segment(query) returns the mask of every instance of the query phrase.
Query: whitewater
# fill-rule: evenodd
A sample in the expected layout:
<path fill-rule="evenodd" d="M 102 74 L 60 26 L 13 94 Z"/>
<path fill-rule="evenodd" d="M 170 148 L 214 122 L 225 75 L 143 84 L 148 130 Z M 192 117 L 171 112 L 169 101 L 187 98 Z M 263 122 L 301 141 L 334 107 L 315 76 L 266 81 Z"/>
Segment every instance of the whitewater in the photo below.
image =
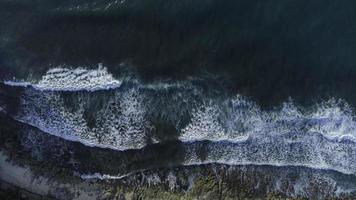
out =
<path fill-rule="evenodd" d="M 5 84 L 13 86 L 23 86 L 25 87 L 30 86 L 38 90 L 47 91 L 79 91 L 81 90 L 94 91 L 106 89 L 112 89 L 120 87 L 122 82 L 120 80 L 116 80 L 107 70 L 108 69 L 99 64 L 98 69 L 86 69 L 81 67 L 72 69 L 71 68 L 59 67 L 48 70 L 46 74 L 42 76 L 42 79 L 36 83 L 14 80 L 8 80 L 4 81 Z"/>
<path fill-rule="evenodd" d="M 113 149 L 121 151 L 132 149 L 140 149 L 147 146 L 172 140 L 181 141 L 185 152 L 183 165 L 196 165 L 210 163 L 217 163 L 233 165 L 251 164 L 255 165 L 294 166 L 303 166 L 321 169 L 331 169 L 347 174 L 356 174 L 356 122 L 351 106 L 341 99 L 332 98 L 315 104 L 307 108 L 296 105 L 291 99 L 272 109 L 264 110 L 255 102 L 249 98 L 239 95 L 224 95 L 208 94 L 201 85 L 194 80 L 145 83 L 141 81 L 124 78 L 115 79 L 104 67 L 98 69 L 70 68 L 55 68 L 48 71 L 39 81 L 30 83 L 5 81 L 8 86 L 23 88 L 19 98 L 18 111 L 11 116 L 15 119 L 38 128 L 46 133 L 61 137 L 67 140 L 76 141 L 88 146 Z M 161 128 L 162 124 L 168 125 L 174 129 L 170 133 Z M 108 175 L 104 176 L 97 174 L 85 178 L 95 177 L 100 178 L 116 178 Z M 162 134 L 170 136 L 162 139 Z"/>

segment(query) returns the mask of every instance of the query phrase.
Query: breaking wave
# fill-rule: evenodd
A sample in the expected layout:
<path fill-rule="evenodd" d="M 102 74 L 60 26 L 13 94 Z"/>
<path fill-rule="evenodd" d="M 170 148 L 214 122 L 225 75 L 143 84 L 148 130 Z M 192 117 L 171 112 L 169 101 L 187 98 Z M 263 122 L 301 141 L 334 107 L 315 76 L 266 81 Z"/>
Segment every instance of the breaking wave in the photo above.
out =
<path fill-rule="evenodd" d="M 8 85 L 15 86 L 25 86 L 23 87 L 31 86 L 38 90 L 47 91 L 79 91 L 81 90 L 94 91 L 106 89 L 112 89 L 120 87 L 122 82 L 113 78 L 113 76 L 108 72 L 106 68 L 99 65 L 99 69 L 90 69 L 78 68 L 72 69 L 59 67 L 48 70 L 41 80 L 33 84 L 29 82 L 11 81 L 5 81 L 4 83 Z"/>
<path fill-rule="evenodd" d="M 104 102 L 100 110 L 93 110 L 92 106 L 99 106 L 94 102 L 96 97 L 78 94 L 71 103 L 73 106 L 67 104 L 71 97 L 61 96 L 63 95 L 51 92 L 45 93 L 41 91 L 31 90 L 26 90 L 21 100 L 21 109 L 15 117 L 19 121 L 24 122 L 36 127 L 45 132 L 73 141 L 78 141 L 89 146 L 95 146 L 120 150 L 143 147 L 146 143 L 146 129 L 150 128 L 149 122 L 144 117 L 145 108 L 143 107 L 141 98 L 135 90 L 131 90 L 124 93 L 113 93 L 108 102 Z"/>
<path fill-rule="evenodd" d="M 262 109 L 250 99 L 240 95 L 234 96 L 228 96 L 225 92 L 213 87 L 205 91 L 206 85 L 198 83 L 194 79 L 178 82 L 167 82 L 145 83 L 138 81 L 120 82 L 120 86 L 112 90 L 91 90 L 97 85 L 106 86 L 105 79 L 110 83 L 115 82 L 107 73 L 105 69 L 99 68 L 100 73 L 92 70 L 84 70 L 52 69 L 34 87 L 24 87 L 20 100 L 18 112 L 13 115 L 14 119 L 31 125 L 38 128 L 47 133 L 61 137 L 68 140 L 77 141 L 89 146 L 93 146 L 118 150 L 139 149 L 153 143 L 163 143 L 167 140 L 181 141 L 184 149 L 185 155 L 182 165 L 192 165 L 208 163 L 217 163 L 235 165 L 248 164 L 286 166 L 291 165 L 325 169 L 332 169 L 348 174 L 356 174 L 356 122 L 350 106 L 343 100 L 331 99 L 309 107 L 302 107 L 297 105 L 290 99 L 278 107 L 267 110 Z M 84 77 L 88 77 L 103 81 L 99 82 L 85 81 Z M 76 91 L 67 87 L 82 88 Z M 62 74 L 70 75 L 70 79 Z"/>
<path fill-rule="evenodd" d="M 245 140 L 250 137 L 264 137 L 267 135 L 282 135 L 290 133 L 297 134 L 303 132 L 311 134 L 315 132 L 321 134 L 329 139 L 339 141 L 344 140 L 349 140 L 356 141 L 356 123 L 350 106 L 345 102 L 341 100 L 331 99 L 304 111 L 296 106 L 291 99 L 280 107 L 269 111 L 263 111 L 255 103 L 250 101 L 243 97 L 238 95 L 237 97 L 222 101 L 220 104 L 211 102 L 204 104 L 193 110 L 191 123 L 184 128 L 179 138 L 183 141 L 197 141 L 204 140 L 237 142 L 235 141 Z"/>

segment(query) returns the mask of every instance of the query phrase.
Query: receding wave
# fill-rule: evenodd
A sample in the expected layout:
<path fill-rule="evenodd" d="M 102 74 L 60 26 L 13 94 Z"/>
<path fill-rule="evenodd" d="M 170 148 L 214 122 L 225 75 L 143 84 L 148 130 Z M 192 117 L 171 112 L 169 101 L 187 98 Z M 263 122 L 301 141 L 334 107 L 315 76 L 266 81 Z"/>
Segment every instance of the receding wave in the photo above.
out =
<path fill-rule="evenodd" d="M 306 167 L 316 169 L 337 171 L 346 174 L 356 174 L 356 158 L 355 160 L 356 151 L 355 142 L 346 141 L 342 142 L 337 142 L 326 138 L 322 135 L 318 133 L 301 133 L 297 135 L 290 133 L 282 136 L 278 135 L 272 135 L 268 137 L 249 139 L 243 142 L 238 143 L 222 142 L 201 142 L 184 143 L 180 146 L 183 150 L 184 158 L 175 165 L 194 166 L 208 164 L 243 165 L 259 165 L 282 166 L 295 166 Z M 138 171 L 131 171 L 128 173 L 112 175 L 99 173 L 91 174 L 85 174 L 81 176 L 84 179 L 122 179 L 141 171 L 144 171 L 145 169 Z"/>
<path fill-rule="evenodd" d="M 341 198 L 346 195 L 354 193 L 356 189 L 354 179 L 349 176 L 332 171 L 318 170 L 313 170 L 308 168 L 291 166 L 285 167 L 258 166 L 252 165 L 236 166 L 216 164 L 207 164 L 209 165 L 181 166 L 174 169 L 170 168 L 166 168 L 158 170 L 154 169 L 145 170 L 134 173 L 121 176 L 115 176 L 97 173 L 90 175 L 82 175 L 82 179 L 99 179 L 103 180 L 110 179 L 121 180 L 126 184 L 132 184 L 143 186 L 153 186 L 168 185 L 171 190 L 184 186 L 183 188 L 189 191 L 196 184 L 199 178 L 207 176 L 207 174 L 214 174 L 214 177 L 222 182 L 229 180 L 243 182 L 247 179 L 250 180 L 252 175 L 253 180 L 268 180 L 263 185 L 269 192 L 274 191 L 278 192 L 283 191 L 290 196 L 297 198 L 303 196 L 308 196 L 313 185 L 319 185 L 324 188 L 329 192 L 332 191 L 337 198 Z M 261 182 L 255 183 L 251 187 L 260 189 Z M 328 199 L 327 195 L 320 195 L 315 199 Z M 292 188 L 284 186 L 292 179 Z M 139 183 L 132 180 L 140 180 Z"/>

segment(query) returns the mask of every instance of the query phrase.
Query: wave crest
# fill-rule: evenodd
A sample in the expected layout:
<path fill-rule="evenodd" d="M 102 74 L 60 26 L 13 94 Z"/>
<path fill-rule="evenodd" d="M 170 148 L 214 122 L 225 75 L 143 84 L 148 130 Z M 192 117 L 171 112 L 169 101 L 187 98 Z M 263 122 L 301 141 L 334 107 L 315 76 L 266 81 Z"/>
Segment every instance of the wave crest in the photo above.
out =
<path fill-rule="evenodd" d="M 38 90 L 47 91 L 79 91 L 83 90 L 90 91 L 104 90 L 117 88 L 121 86 L 122 82 L 113 78 L 113 76 L 108 72 L 107 68 L 100 66 L 96 69 L 92 69 L 78 68 L 72 69 L 59 67 L 48 70 L 37 83 L 24 82 L 16 81 L 5 81 L 4 83 L 11 86 L 21 86 L 25 87 L 30 86 Z"/>

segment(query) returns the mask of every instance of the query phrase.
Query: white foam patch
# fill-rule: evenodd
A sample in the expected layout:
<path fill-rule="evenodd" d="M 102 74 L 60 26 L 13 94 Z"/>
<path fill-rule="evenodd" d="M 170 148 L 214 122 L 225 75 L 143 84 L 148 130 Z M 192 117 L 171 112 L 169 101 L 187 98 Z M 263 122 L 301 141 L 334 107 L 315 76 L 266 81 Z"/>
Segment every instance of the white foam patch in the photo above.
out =
<path fill-rule="evenodd" d="M 88 180 L 92 179 L 107 180 L 119 180 L 127 177 L 133 174 L 134 173 L 130 173 L 122 175 L 113 175 L 105 174 L 96 173 L 92 174 L 84 174 L 79 176 L 83 179 L 90 179 Z"/>
<path fill-rule="evenodd" d="M 180 81 L 162 80 L 158 80 L 160 81 L 156 81 L 149 83 L 144 84 L 140 84 L 137 86 L 143 89 L 146 89 L 158 91 L 162 91 L 174 89 L 192 90 L 196 90 L 194 91 L 197 92 L 196 88 L 191 82 L 187 81 Z M 139 81 L 135 82 L 138 83 L 139 83 Z"/>
<path fill-rule="evenodd" d="M 92 69 L 78 68 L 72 69 L 59 67 L 48 70 L 46 74 L 36 83 L 25 82 L 17 81 L 4 81 L 5 84 L 12 86 L 20 86 L 24 87 L 31 86 L 37 90 L 48 91 L 82 91 L 80 90 L 92 91 L 112 89 L 120 87 L 123 82 L 115 79 L 109 72 L 108 74 L 107 68 L 100 66 L 96 69 Z"/>
<path fill-rule="evenodd" d="M 197 110 L 193 110 L 193 114 L 192 121 L 187 127 L 182 130 L 182 135 L 178 138 L 182 141 L 186 142 L 193 141 L 210 140 L 214 141 L 234 139 L 234 138 L 228 136 L 219 122 L 217 118 L 219 112 L 218 108 L 211 105 L 205 105 L 198 108 Z"/>
<path fill-rule="evenodd" d="M 29 82 L 23 81 L 13 81 L 7 80 L 9 81 L 4 81 L 5 86 L 6 85 L 18 87 L 27 87 L 33 85 Z"/>
<path fill-rule="evenodd" d="M 120 7 L 125 4 L 126 0 L 100 0 L 101 1 L 80 2 L 82 3 L 76 2 L 70 2 L 54 9 L 55 11 L 62 12 L 79 12 L 88 11 L 92 12 L 101 11 L 105 11 L 115 9 L 121 8 Z"/>
<path fill-rule="evenodd" d="M 185 154 L 184 164 L 189 165 L 207 163 L 219 163 L 235 165 L 252 164 L 258 165 L 263 164 L 281 166 L 294 165 L 325 169 L 331 169 L 350 174 L 356 174 L 356 122 L 350 106 L 342 100 L 332 99 L 313 106 L 307 109 L 298 107 L 290 100 L 271 110 L 263 110 L 254 102 L 244 97 L 240 96 L 223 99 L 219 98 L 215 99 L 204 97 L 201 92 L 197 96 L 194 91 L 199 89 L 190 89 L 195 85 L 189 85 L 187 91 L 180 87 L 172 91 L 167 91 L 165 87 L 155 87 L 155 89 L 140 87 L 138 83 L 118 90 L 101 93 L 65 93 L 36 90 L 32 88 L 27 88 L 22 95 L 18 113 L 14 117 L 18 120 L 37 127 L 46 132 L 69 140 L 78 141 L 86 145 L 116 149 L 121 150 L 141 148 L 152 142 L 159 142 L 151 132 L 154 128 L 150 120 L 162 120 L 176 128 L 179 134 L 178 139 L 184 142 Z M 55 74 L 62 70 L 57 69 L 50 72 Z M 96 101 L 103 101 L 99 107 Z"/>
<path fill-rule="evenodd" d="M 250 139 L 246 141 L 238 143 L 221 142 L 203 143 L 194 143 L 185 147 L 185 152 L 184 165 L 196 165 L 212 163 L 216 163 L 232 165 L 260 165 L 283 166 L 301 166 L 318 169 L 336 170 L 345 174 L 356 174 L 356 148 L 355 143 L 341 143 L 328 140 L 317 133 L 311 134 L 304 134 L 296 133 L 283 136 L 271 136 L 263 138 L 258 138 Z"/>
<path fill-rule="evenodd" d="M 66 106 L 64 97 L 57 93 L 47 92 L 43 92 L 31 89 L 32 90 L 26 90 L 21 99 L 21 110 L 14 117 L 18 120 L 27 123 L 40 129 L 45 132 L 73 141 L 78 141 L 89 146 L 94 146 L 119 150 L 134 149 L 141 148 L 146 145 L 148 129 L 152 128 L 150 124 L 144 117 L 145 109 L 142 105 L 142 99 L 137 91 L 133 89 L 124 93 L 116 92 L 103 107 L 96 111 L 92 110 L 90 103 L 94 99 L 88 99 L 91 97 L 84 94 L 74 97 L 73 107 Z M 91 123 L 94 123 L 94 127 L 89 127 L 85 114 L 88 113 L 94 115 Z"/>
<path fill-rule="evenodd" d="M 341 100 L 331 99 L 329 101 L 321 103 L 322 104 L 317 105 L 315 111 L 309 114 L 310 121 L 309 123 L 310 127 L 309 131 L 313 131 L 321 133 L 327 137 L 333 139 L 341 140 L 344 139 L 349 139 L 355 141 L 356 135 L 356 124 L 354 116 L 353 116 L 351 107 L 345 102 Z"/>
<path fill-rule="evenodd" d="M 271 111 L 263 111 L 254 103 L 238 95 L 237 97 L 220 102 L 205 104 L 194 110 L 191 122 L 182 131 L 182 135 L 178 138 L 184 142 L 208 140 L 214 142 L 206 143 L 193 143 L 194 148 L 186 148 L 185 165 L 193 165 L 211 163 L 217 163 L 233 165 L 244 165 L 248 164 L 259 165 L 288 166 L 302 166 L 320 169 L 331 169 L 347 174 L 356 174 L 356 122 L 352 114 L 352 110 L 348 104 L 341 100 L 332 99 L 315 106 L 311 110 L 302 111 L 291 101 L 285 102 L 282 106 Z"/>
<path fill-rule="evenodd" d="M 287 102 L 283 103 L 281 107 L 271 111 L 263 111 L 254 103 L 238 95 L 237 97 L 226 100 L 222 102 L 211 102 L 202 104 L 197 108 L 192 110 L 192 117 L 191 122 L 186 127 L 182 129 L 182 133 L 179 138 L 182 141 L 199 141 L 204 140 L 238 142 L 244 141 L 250 137 L 256 137 L 263 138 L 269 135 L 281 135 L 293 132 L 306 132 L 311 133 L 316 132 L 322 134 L 329 139 L 341 141 L 345 139 L 347 140 L 356 141 L 356 122 L 352 114 L 352 109 L 344 102 L 340 100 L 337 101 L 333 99 L 316 106 L 312 111 L 302 111 L 296 107 L 291 100 Z"/>

